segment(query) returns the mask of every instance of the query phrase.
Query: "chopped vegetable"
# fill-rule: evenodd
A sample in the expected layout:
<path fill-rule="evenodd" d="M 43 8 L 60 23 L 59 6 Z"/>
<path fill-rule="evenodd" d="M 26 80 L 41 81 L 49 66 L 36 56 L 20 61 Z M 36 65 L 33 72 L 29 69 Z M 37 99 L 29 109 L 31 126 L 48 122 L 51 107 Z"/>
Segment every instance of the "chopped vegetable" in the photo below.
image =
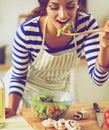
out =
<path fill-rule="evenodd" d="M 57 35 L 59 37 L 61 34 L 65 32 L 67 33 L 72 33 L 73 31 L 74 33 L 77 31 L 75 30 L 74 26 L 71 23 L 67 23 L 63 28 L 60 28 L 57 30 Z M 66 31 L 66 30 L 68 30 Z M 69 30 L 71 30 L 69 31 Z M 68 32 L 67 31 L 68 31 Z"/>
<path fill-rule="evenodd" d="M 49 94 L 43 94 L 39 96 L 34 96 L 32 97 L 32 101 L 43 102 L 53 102 L 53 97 L 48 95 Z"/>
<path fill-rule="evenodd" d="M 32 108 L 34 112 L 38 112 L 40 120 L 41 119 L 48 119 L 46 118 L 58 119 L 62 116 L 67 109 L 67 105 L 63 104 L 64 103 L 55 102 L 55 101 L 54 97 L 47 94 L 43 94 L 39 96 L 33 96 L 32 98 L 33 104 L 31 104 Z"/>

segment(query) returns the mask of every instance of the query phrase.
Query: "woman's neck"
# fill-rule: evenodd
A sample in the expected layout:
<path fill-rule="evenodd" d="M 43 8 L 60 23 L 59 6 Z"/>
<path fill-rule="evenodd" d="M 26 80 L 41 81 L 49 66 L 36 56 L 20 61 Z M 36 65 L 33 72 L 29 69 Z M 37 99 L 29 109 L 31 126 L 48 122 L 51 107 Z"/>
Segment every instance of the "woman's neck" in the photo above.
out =
<path fill-rule="evenodd" d="M 47 19 L 46 18 L 48 17 L 41 17 L 40 20 L 40 24 L 43 35 L 44 33 L 44 29 L 45 31 L 45 40 L 48 45 L 49 46 L 53 48 L 59 48 L 64 46 L 69 43 L 69 42 L 72 38 L 68 36 L 62 35 L 59 37 L 55 36 L 57 35 L 57 30 L 51 23 L 50 24 L 48 20 L 46 24 L 45 23 Z"/>
<path fill-rule="evenodd" d="M 53 35 L 56 36 L 57 35 L 57 29 L 48 20 L 47 16 L 44 16 L 40 18 L 40 26 L 41 26 L 41 29 L 44 34 L 44 30 L 46 30 L 45 33 L 53 36 Z M 47 21 L 46 20 L 47 20 Z M 46 23 L 45 23 L 46 22 Z M 45 24 L 46 24 L 46 25 Z"/>

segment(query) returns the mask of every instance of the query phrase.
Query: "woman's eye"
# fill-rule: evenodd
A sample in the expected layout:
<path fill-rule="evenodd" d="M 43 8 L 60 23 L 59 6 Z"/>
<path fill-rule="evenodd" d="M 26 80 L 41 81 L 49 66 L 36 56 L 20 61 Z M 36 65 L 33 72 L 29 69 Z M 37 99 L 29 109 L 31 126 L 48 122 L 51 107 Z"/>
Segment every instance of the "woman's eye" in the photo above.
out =
<path fill-rule="evenodd" d="M 60 8 L 57 6 L 50 6 L 51 10 L 58 10 Z"/>
<path fill-rule="evenodd" d="M 69 9 L 75 9 L 77 7 L 74 5 L 67 5 L 66 8 Z"/>

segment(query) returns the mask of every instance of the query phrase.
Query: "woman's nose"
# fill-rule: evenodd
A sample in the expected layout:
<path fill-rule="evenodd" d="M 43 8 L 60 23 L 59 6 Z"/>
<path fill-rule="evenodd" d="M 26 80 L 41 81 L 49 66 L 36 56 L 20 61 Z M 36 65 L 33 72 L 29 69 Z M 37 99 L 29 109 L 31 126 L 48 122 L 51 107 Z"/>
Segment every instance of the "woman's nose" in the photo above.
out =
<path fill-rule="evenodd" d="M 59 10 L 59 17 L 62 18 L 66 18 L 67 16 L 67 11 L 66 10 L 62 8 L 62 9 Z"/>

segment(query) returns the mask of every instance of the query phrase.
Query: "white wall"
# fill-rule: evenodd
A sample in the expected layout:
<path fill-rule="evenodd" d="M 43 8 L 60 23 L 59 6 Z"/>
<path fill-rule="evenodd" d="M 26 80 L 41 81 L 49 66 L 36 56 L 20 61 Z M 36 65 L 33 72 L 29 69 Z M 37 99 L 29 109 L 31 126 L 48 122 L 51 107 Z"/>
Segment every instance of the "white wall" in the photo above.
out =
<path fill-rule="evenodd" d="M 0 0 L 0 43 L 4 43 L 9 45 L 9 49 L 8 47 L 6 52 L 9 54 L 11 53 L 11 47 L 12 43 L 15 33 L 16 30 L 18 26 L 18 16 L 21 14 L 26 14 L 30 13 L 30 12 L 34 7 L 38 5 L 38 4 L 37 0 Z"/>
<path fill-rule="evenodd" d="M 99 25 L 100 23 L 101 22 L 103 18 L 107 18 L 108 17 L 109 19 L 109 0 L 87 0 L 87 7 L 89 11 L 90 12 L 95 16 L 98 21 Z"/>
<path fill-rule="evenodd" d="M 38 5 L 38 4 L 37 0 L 0 0 L 0 45 L 1 43 L 3 44 L 7 44 L 10 46 L 7 49 L 6 53 L 10 54 L 11 52 L 11 47 L 14 35 L 16 30 L 18 26 L 18 16 L 21 14 L 28 14 L 34 7 Z M 109 10 L 108 6 L 109 4 L 109 0 L 104 0 L 106 1 L 100 0 L 87 0 L 87 4 L 89 12 L 91 12 L 97 19 L 100 24 L 100 21 L 105 17 L 109 16 Z"/>
<path fill-rule="evenodd" d="M 76 68 L 75 73 L 75 83 L 77 99 L 78 102 L 87 102 L 91 101 L 89 102 L 104 101 L 108 101 L 109 99 L 109 80 L 102 86 L 98 86 L 94 84 L 92 80 L 90 78 L 88 72 L 88 70 L 86 65 L 81 65 L 80 67 L 80 65 Z"/>

